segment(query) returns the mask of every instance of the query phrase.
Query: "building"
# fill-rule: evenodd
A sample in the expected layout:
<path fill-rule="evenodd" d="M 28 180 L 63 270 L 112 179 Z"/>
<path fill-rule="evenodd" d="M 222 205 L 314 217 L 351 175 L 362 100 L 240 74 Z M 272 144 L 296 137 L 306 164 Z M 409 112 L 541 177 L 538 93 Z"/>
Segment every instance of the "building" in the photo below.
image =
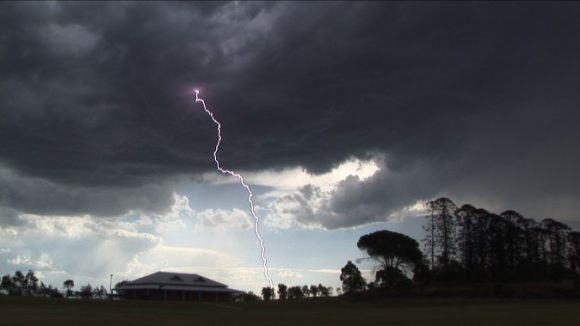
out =
<path fill-rule="evenodd" d="M 203 301 L 226 301 L 231 299 L 234 294 L 242 292 L 230 288 L 226 285 L 196 274 L 164 272 L 157 272 L 132 281 L 123 283 L 116 286 L 115 290 L 121 298 L 132 299 L 159 300 Z"/>

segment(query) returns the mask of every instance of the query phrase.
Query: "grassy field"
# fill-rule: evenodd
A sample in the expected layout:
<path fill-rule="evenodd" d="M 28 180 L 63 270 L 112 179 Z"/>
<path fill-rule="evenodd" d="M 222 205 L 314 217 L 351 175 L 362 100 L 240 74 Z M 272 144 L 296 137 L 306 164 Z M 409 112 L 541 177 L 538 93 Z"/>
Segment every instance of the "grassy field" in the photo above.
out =
<path fill-rule="evenodd" d="M 204 303 L 124 301 L 110 302 L 106 301 L 23 298 L 1 296 L 0 301 L 0 325 L 120 325 L 321 325 L 446 325 L 580 325 L 580 301 L 526 300 L 459 300 L 425 299 L 384 300 L 369 302 L 355 302 L 336 298 L 290 301 L 231 303 L 220 304 Z"/>

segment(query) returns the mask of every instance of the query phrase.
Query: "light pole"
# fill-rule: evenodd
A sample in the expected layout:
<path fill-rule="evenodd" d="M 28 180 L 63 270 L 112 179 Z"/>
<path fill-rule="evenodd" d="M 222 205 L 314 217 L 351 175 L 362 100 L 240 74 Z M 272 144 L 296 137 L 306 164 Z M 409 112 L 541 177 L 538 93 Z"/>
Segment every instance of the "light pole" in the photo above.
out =
<path fill-rule="evenodd" d="M 110 274 L 110 295 L 111 299 L 113 298 L 112 287 L 112 282 L 113 274 Z"/>

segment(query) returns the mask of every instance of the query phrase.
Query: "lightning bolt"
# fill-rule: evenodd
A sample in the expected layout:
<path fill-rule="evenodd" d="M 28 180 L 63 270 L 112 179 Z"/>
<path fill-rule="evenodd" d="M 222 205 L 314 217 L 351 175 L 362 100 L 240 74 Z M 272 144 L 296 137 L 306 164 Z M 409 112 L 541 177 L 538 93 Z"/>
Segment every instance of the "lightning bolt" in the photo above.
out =
<path fill-rule="evenodd" d="M 253 194 L 248 184 L 246 184 L 242 175 L 231 170 L 222 168 L 217 155 L 222 140 L 221 131 L 221 123 L 215 118 L 213 113 L 208 109 L 204 100 L 199 97 L 199 90 L 195 89 L 195 103 L 200 102 L 202 105 L 204 110 L 216 125 L 217 127 L 217 133 L 218 139 L 213 153 L 213 157 L 217 168 L 221 173 L 233 176 L 239 179 L 240 184 L 245 188 L 248 194 L 248 200 L 251 212 L 254 219 L 254 231 L 255 235 L 258 240 L 261 250 L 261 257 L 263 264 L 263 272 L 265 277 L 268 281 L 271 288 L 275 288 L 274 287 L 267 265 L 267 259 L 265 253 L 265 248 L 264 241 L 259 232 L 258 226 L 259 222 L 259 218 L 255 210 L 253 199 Z"/>

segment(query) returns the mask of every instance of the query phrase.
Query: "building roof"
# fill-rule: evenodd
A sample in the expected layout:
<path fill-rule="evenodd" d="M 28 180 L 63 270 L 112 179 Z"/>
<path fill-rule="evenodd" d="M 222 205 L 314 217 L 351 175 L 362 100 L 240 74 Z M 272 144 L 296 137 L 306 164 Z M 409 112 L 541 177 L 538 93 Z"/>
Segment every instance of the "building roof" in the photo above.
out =
<path fill-rule="evenodd" d="M 236 290 L 228 289 L 226 285 L 197 274 L 166 272 L 158 272 L 145 276 L 115 287 L 116 290 L 127 290 L 148 289 L 163 290 L 200 291 L 223 292 L 239 292 Z"/>

